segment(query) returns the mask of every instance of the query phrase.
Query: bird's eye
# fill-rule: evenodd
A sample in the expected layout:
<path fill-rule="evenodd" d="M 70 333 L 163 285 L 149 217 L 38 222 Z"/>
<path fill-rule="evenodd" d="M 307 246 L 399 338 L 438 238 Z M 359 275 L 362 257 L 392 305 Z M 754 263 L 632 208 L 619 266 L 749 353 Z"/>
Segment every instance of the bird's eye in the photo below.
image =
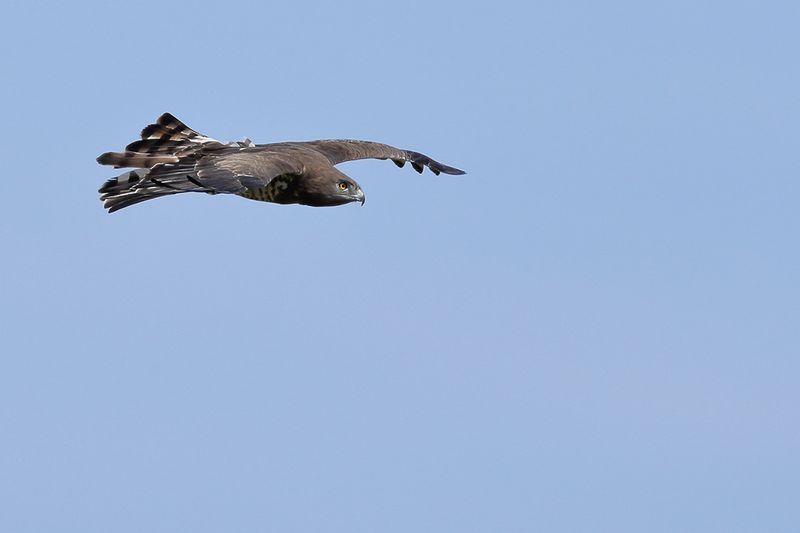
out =
<path fill-rule="evenodd" d="M 349 185 L 345 182 L 340 182 L 338 185 L 340 190 L 344 191 L 348 189 L 349 187 Z"/>

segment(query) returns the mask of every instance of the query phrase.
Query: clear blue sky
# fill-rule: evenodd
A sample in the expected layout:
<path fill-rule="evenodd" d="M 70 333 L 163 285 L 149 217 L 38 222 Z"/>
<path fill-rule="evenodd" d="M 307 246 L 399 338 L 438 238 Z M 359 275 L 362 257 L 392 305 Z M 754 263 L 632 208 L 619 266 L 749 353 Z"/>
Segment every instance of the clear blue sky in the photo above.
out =
<path fill-rule="evenodd" d="M 424 532 L 795 532 L 800 530 L 800 252 L 800 66 L 800 9 L 795 2 L 625 2 L 357 3 L 351 2 L 261 3 L 237 2 L 18 3 L 4 7 L 0 23 L 3 178 L 0 278 L 0 531 L 12 533 Z M 269 141 L 348 137 L 376 140 L 423 152 L 468 171 L 466 177 L 422 175 L 379 161 L 352 162 L 340 167 L 362 184 L 368 202 L 329 209 L 262 204 L 234 197 L 186 195 L 161 199 L 107 215 L 95 191 L 114 172 L 94 164 L 98 153 L 121 148 L 164 110 L 215 138 Z"/>

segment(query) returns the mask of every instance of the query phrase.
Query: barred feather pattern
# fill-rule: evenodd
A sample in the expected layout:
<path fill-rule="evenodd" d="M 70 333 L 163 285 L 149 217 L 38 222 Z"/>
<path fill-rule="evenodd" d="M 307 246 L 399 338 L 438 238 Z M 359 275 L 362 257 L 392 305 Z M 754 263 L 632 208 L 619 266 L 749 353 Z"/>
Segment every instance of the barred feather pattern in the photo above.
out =
<path fill-rule="evenodd" d="M 193 164 L 179 164 L 177 165 L 158 165 L 152 169 L 139 169 L 126 172 L 115 178 L 109 179 L 99 190 L 101 200 L 108 211 L 113 212 L 128 206 L 158 197 L 187 192 L 200 192 L 214 195 L 216 191 L 205 186 L 197 179 Z"/>
<path fill-rule="evenodd" d="M 122 174 L 105 182 L 99 190 L 105 208 L 110 212 L 150 199 L 185 192 L 200 192 L 212 194 L 218 192 L 200 183 L 195 169 L 196 157 L 202 151 L 212 151 L 231 146 L 240 147 L 253 146 L 249 138 L 239 142 L 223 143 L 194 131 L 169 113 L 163 113 L 156 122 L 145 127 L 141 133 L 141 139 L 127 145 L 124 152 L 106 152 L 96 159 L 101 164 L 117 167 L 135 167 L 136 169 Z"/>
<path fill-rule="evenodd" d="M 156 122 L 145 127 L 141 133 L 141 139 L 128 144 L 123 152 L 107 152 L 97 158 L 98 163 L 106 165 L 112 165 L 117 168 L 126 167 L 149 168 L 162 163 L 178 163 L 182 157 L 186 157 L 204 148 L 211 148 L 224 145 L 215 139 L 205 136 L 190 128 L 171 114 L 166 112 L 158 118 Z"/>
<path fill-rule="evenodd" d="M 201 134 L 187 126 L 170 113 L 163 113 L 156 122 L 145 127 L 141 133 L 141 139 L 129 143 L 122 152 L 106 152 L 97 158 L 98 163 L 116 167 L 148 168 L 161 163 L 176 163 L 201 151 L 211 151 L 229 147 L 250 147 L 254 145 L 250 139 L 235 142 L 223 143 L 215 139 Z"/>
<path fill-rule="evenodd" d="M 187 140 L 192 139 L 209 139 L 209 138 L 190 128 L 185 124 L 170 113 L 163 113 L 154 123 L 147 126 L 142 130 L 140 135 L 141 139 Z"/>

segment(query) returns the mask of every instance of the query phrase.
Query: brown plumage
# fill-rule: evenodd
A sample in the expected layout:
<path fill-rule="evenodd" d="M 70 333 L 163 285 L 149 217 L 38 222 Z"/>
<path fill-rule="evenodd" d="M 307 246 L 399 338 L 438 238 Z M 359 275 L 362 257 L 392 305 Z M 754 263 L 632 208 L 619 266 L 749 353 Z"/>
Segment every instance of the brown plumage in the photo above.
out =
<path fill-rule="evenodd" d="M 354 140 L 323 140 L 303 142 L 287 142 L 256 145 L 248 139 L 238 142 L 223 143 L 192 130 L 172 115 L 166 112 L 141 132 L 141 139 L 129 144 L 123 152 L 109 152 L 96 158 L 99 164 L 136 168 L 107 181 L 99 190 L 105 208 L 112 212 L 143 201 L 163 196 L 187 192 L 200 192 L 210 194 L 234 194 L 250 199 L 282 204 L 300 204 L 318 207 L 340 205 L 352 202 L 364 203 L 364 194 L 357 183 L 334 167 L 337 163 L 367 158 L 390 159 L 401 168 L 408 161 L 418 173 L 426 166 L 436 175 L 441 173 L 459 175 L 465 171 L 444 165 L 422 154 L 375 142 Z"/>

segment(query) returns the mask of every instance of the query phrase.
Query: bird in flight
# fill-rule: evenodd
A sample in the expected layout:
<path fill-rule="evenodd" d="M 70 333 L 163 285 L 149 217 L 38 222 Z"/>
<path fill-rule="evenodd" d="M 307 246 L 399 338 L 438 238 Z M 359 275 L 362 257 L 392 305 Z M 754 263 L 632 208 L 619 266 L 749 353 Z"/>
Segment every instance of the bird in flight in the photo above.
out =
<path fill-rule="evenodd" d="M 99 190 L 104 206 L 110 213 L 143 201 L 169 195 L 190 192 L 213 194 L 234 194 L 253 200 L 283 204 L 299 204 L 317 207 L 341 205 L 352 202 L 364 203 L 365 196 L 357 182 L 334 167 L 341 162 L 370 158 L 390 159 L 401 168 L 407 161 L 420 174 L 426 166 L 435 174 L 462 175 L 464 171 L 440 163 L 420 153 L 375 142 L 356 140 L 325 140 L 255 144 L 248 139 L 235 142 L 221 142 L 192 130 L 170 113 L 165 113 L 141 131 L 141 139 L 129 144 L 123 152 L 107 152 L 97 158 L 98 164 L 134 168 L 105 182 Z"/>

